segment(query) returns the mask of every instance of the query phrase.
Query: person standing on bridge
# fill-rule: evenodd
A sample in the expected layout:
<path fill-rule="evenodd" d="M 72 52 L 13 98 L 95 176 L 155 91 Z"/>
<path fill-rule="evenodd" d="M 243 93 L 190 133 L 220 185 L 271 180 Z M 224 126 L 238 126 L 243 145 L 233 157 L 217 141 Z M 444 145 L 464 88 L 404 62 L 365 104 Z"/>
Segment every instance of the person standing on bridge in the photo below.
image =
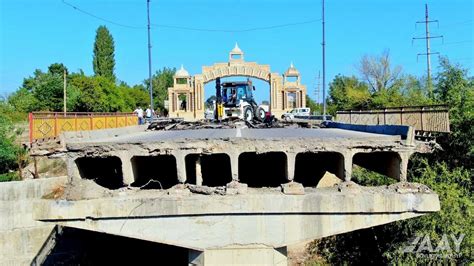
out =
<path fill-rule="evenodd" d="M 151 105 L 149 105 L 149 106 L 145 111 L 145 121 L 149 123 L 151 123 L 153 116 L 154 118 L 155 113 L 153 109 L 152 110 Z"/>
<path fill-rule="evenodd" d="M 138 118 L 138 125 L 142 125 L 144 123 L 143 119 L 144 121 L 144 112 L 143 110 L 140 106 L 136 109 L 135 109 L 133 113 L 136 113 Z"/>

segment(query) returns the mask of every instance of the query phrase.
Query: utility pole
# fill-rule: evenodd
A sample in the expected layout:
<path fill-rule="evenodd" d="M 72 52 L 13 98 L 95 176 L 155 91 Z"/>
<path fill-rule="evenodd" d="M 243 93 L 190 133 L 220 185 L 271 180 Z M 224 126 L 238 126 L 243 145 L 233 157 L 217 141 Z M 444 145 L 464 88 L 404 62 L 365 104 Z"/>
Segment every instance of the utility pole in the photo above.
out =
<path fill-rule="evenodd" d="M 319 70 L 317 80 L 317 86 L 316 84 L 314 94 L 315 96 L 316 102 L 319 106 L 320 100 L 320 88 L 321 82 L 320 78 L 321 74 Z"/>
<path fill-rule="evenodd" d="M 147 0 L 147 13 L 148 23 L 147 27 L 148 33 L 148 60 L 149 80 L 149 87 L 150 103 L 151 109 L 154 110 L 153 95 L 152 75 L 151 50 L 152 45 L 151 47 L 150 32 L 150 17 L 149 8 L 150 0 Z"/>
<path fill-rule="evenodd" d="M 66 90 L 67 84 L 67 75 L 66 70 L 64 67 L 63 80 L 63 108 L 64 116 L 66 116 L 67 109 L 66 105 L 67 99 L 67 94 Z"/>
<path fill-rule="evenodd" d="M 324 8 L 325 0 L 322 0 L 322 58 L 323 72 L 323 76 L 322 80 L 323 84 L 323 97 L 322 102 L 323 100 L 323 120 L 326 120 L 325 116 L 326 114 L 326 91 L 325 86 L 326 88 L 325 75 L 325 44 L 325 12 Z"/>
<path fill-rule="evenodd" d="M 416 24 L 423 23 L 425 24 L 425 37 L 416 37 L 412 39 L 413 43 L 413 40 L 424 39 L 426 42 L 426 53 L 418 53 L 417 56 L 417 60 L 419 55 L 426 55 L 427 59 L 427 86 L 429 97 L 429 98 L 433 98 L 432 84 L 431 75 L 431 66 L 430 55 L 433 54 L 439 54 L 439 52 L 431 52 L 430 47 L 430 39 L 437 38 L 443 38 L 443 36 L 442 35 L 434 36 L 430 36 L 429 29 L 429 24 L 434 22 L 438 23 L 438 20 L 429 20 L 428 4 L 425 4 L 425 20 L 423 21 L 417 21 Z"/>

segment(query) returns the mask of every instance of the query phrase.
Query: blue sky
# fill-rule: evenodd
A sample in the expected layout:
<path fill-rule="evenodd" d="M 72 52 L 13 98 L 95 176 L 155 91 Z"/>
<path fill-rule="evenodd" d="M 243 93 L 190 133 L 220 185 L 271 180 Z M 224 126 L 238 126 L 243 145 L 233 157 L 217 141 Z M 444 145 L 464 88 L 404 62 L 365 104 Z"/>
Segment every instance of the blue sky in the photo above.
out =
<path fill-rule="evenodd" d="M 62 62 L 72 71 L 82 70 L 87 74 L 92 74 L 92 49 L 96 30 L 99 25 L 107 25 L 115 40 L 116 76 L 131 85 L 142 82 L 148 75 L 146 20 L 146 0 L 69 0 L 65 1 L 98 16 L 122 24 L 139 27 L 139 29 L 119 26 L 96 19 L 79 12 L 59 0 L 0 0 L 0 96 L 10 93 L 22 85 L 23 78 L 31 75 L 35 69 L 46 70 L 48 65 L 55 62 Z M 474 68 L 473 29 L 474 8 L 472 0 L 433 0 L 429 1 L 409 0 L 364 0 L 358 1 L 326 0 L 326 70 L 328 83 L 339 73 L 347 75 L 358 74 L 356 64 L 364 54 L 375 55 L 389 48 L 394 65 L 401 65 L 405 74 L 424 75 L 426 71 L 426 59 L 420 56 L 417 62 L 417 53 L 425 53 L 424 41 L 415 41 L 412 45 L 412 37 L 424 36 L 424 29 L 422 24 L 415 28 L 415 22 L 424 19 L 424 4 L 429 3 L 430 18 L 439 20 L 439 26 L 431 24 L 431 34 L 444 36 L 444 40 L 432 39 L 432 52 L 438 52 L 469 69 L 471 76 Z M 283 73 L 292 61 L 302 74 L 302 81 L 311 90 L 315 87 L 317 74 L 321 69 L 321 22 L 310 23 L 258 31 L 238 32 L 206 32 L 157 27 L 152 28 L 152 53 L 153 69 L 157 70 L 165 66 L 179 68 L 182 63 L 191 74 L 201 73 L 201 66 L 227 61 L 229 52 L 237 41 L 244 52 L 246 60 L 270 65 L 273 72 Z M 151 0 L 151 23 L 197 28 L 235 30 L 309 21 L 321 18 L 321 2 L 317 0 L 167 0 Z M 257 100 L 268 99 L 268 86 L 263 82 L 257 82 Z M 438 65 L 437 56 L 432 56 L 432 66 L 435 73 Z M 213 84 L 209 84 L 206 94 L 212 93 Z"/>

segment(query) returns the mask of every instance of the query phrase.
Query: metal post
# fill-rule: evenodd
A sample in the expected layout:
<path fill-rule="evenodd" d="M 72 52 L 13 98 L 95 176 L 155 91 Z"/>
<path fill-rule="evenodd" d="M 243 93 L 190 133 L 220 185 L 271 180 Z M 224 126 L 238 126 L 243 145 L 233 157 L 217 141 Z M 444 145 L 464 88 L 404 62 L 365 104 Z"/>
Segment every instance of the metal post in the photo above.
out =
<path fill-rule="evenodd" d="M 429 5 L 425 4 L 425 16 L 426 36 L 426 40 L 427 68 L 427 77 L 428 93 L 430 98 L 432 99 L 431 77 L 431 72 L 430 53 L 430 42 L 429 27 L 429 23 L 428 6 Z"/>
<path fill-rule="evenodd" d="M 152 75 L 151 56 L 151 48 L 150 29 L 150 19 L 149 8 L 150 0 L 147 0 L 147 13 L 148 23 L 147 27 L 148 33 L 148 58 L 149 78 L 149 87 L 150 103 L 152 110 L 154 110 L 153 95 Z"/>
<path fill-rule="evenodd" d="M 323 97 L 322 102 L 323 100 L 323 120 L 326 120 L 326 94 L 325 69 L 325 19 L 324 0 L 322 0 L 322 54 L 323 74 Z"/>
<path fill-rule="evenodd" d="M 64 69 L 64 73 L 63 77 L 64 75 L 63 84 L 63 108 L 64 116 L 66 116 L 67 109 L 66 105 L 67 99 L 66 101 L 67 97 L 66 89 L 67 85 L 67 78 L 66 69 Z"/>

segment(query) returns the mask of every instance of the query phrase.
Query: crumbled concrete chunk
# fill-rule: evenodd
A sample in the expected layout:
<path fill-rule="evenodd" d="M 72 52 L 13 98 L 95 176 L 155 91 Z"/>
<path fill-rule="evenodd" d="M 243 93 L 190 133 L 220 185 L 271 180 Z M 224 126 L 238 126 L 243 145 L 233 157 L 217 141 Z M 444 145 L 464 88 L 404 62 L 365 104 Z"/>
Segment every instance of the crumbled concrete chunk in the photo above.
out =
<path fill-rule="evenodd" d="M 248 184 L 240 183 L 236 181 L 232 181 L 226 185 L 226 194 L 228 195 L 243 194 L 247 193 Z"/>
<path fill-rule="evenodd" d="M 304 188 L 302 184 L 300 183 L 294 182 L 290 182 L 281 185 L 282 191 L 284 194 L 291 195 L 304 195 Z"/>

